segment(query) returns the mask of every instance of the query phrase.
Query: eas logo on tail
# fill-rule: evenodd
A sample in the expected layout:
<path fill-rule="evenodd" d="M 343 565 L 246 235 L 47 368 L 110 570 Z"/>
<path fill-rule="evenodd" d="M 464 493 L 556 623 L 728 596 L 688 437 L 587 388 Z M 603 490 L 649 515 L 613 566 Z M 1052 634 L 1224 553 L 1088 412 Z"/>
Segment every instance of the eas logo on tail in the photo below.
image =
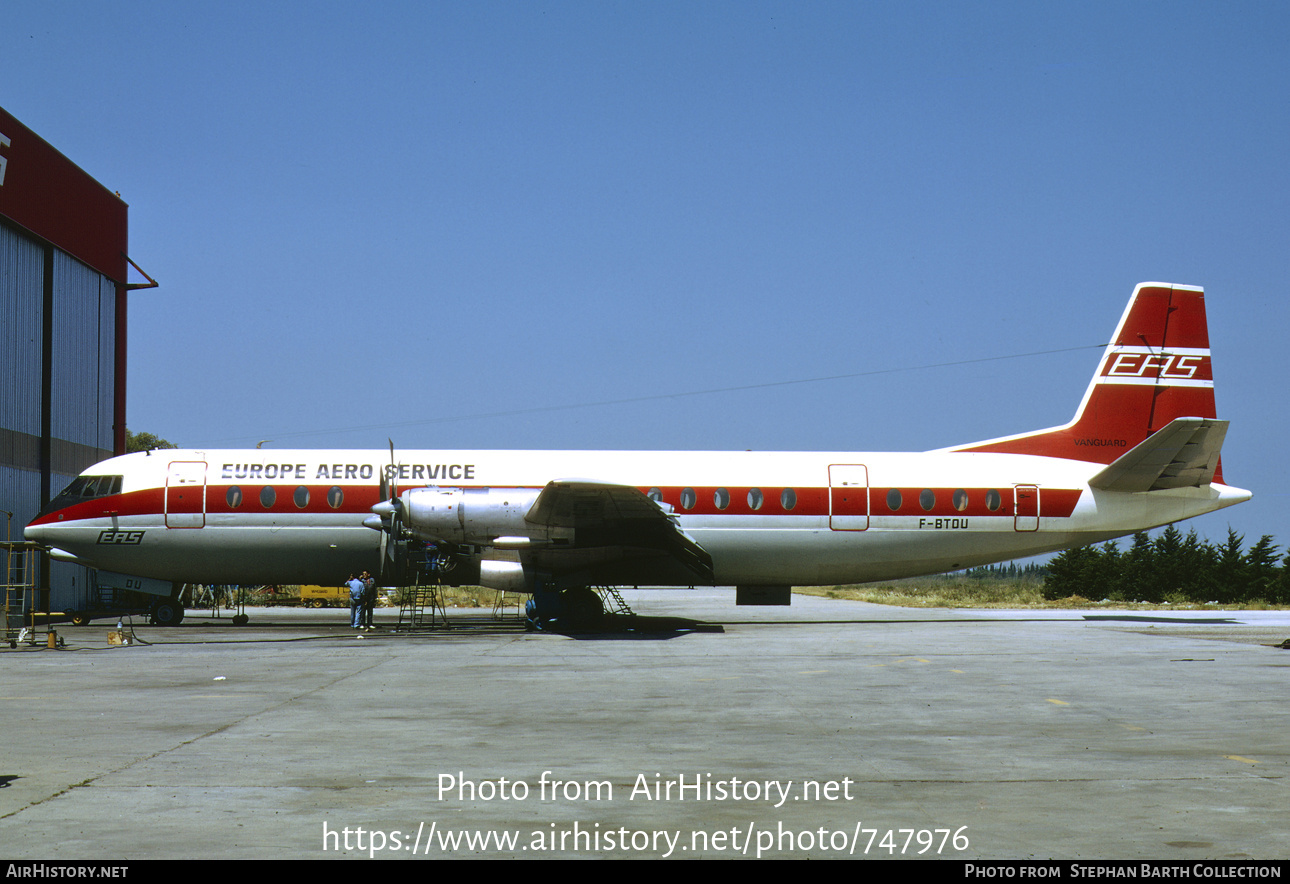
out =
<path fill-rule="evenodd" d="M 1102 377 L 1118 379 L 1133 379 L 1128 382 L 1161 380 L 1175 382 L 1196 381 L 1199 385 L 1212 386 L 1212 375 L 1209 350 L 1202 350 L 1162 353 L 1145 348 L 1125 348 L 1117 352 L 1110 361 Z"/>

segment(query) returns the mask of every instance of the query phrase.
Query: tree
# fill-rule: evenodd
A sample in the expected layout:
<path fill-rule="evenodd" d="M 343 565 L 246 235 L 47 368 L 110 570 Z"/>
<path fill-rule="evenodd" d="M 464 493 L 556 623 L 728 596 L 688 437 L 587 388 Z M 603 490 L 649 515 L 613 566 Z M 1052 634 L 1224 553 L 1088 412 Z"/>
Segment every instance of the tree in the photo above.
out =
<path fill-rule="evenodd" d="M 127 428 L 126 433 L 126 449 L 128 453 L 147 451 L 157 449 L 174 449 L 180 446 L 147 432 L 134 433 Z"/>
<path fill-rule="evenodd" d="M 1229 527 L 1227 541 L 1219 547 L 1215 571 L 1215 590 L 1211 597 L 1215 600 L 1222 602 L 1232 601 L 1242 594 L 1247 581 L 1246 573 L 1247 569 L 1243 549 L 1243 535 L 1237 533 L 1233 528 Z"/>
<path fill-rule="evenodd" d="M 1107 597 L 1117 601 L 1141 599 L 1146 591 L 1144 588 L 1150 584 L 1154 570 L 1154 546 L 1146 531 L 1133 534 L 1133 545 L 1119 560 L 1120 567 L 1115 579 L 1112 591 Z"/>
<path fill-rule="evenodd" d="M 1083 546 L 1064 551 L 1050 560 L 1044 586 L 1044 598 L 1052 600 L 1074 596 L 1092 597 L 1104 583 L 1103 555 L 1092 546 Z"/>
<path fill-rule="evenodd" d="M 1268 600 L 1276 594 L 1278 553 L 1270 535 L 1264 535 L 1256 545 L 1251 547 L 1244 560 L 1247 579 L 1244 600 L 1261 599 Z"/>
<path fill-rule="evenodd" d="M 1117 601 L 1141 601 L 1157 603 L 1176 599 L 1202 603 L 1212 601 L 1227 604 L 1262 600 L 1276 604 L 1290 603 L 1290 551 L 1283 558 L 1271 536 L 1265 535 L 1247 552 L 1242 551 L 1243 536 L 1229 527 L 1226 541 L 1219 545 L 1200 540 L 1193 528 L 1185 538 L 1172 524 L 1153 541 L 1146 532 L 1135 533 L 1131 549 L 1121 553 L 1114 542 L 1066 551 L 1050 561 L 1044 596 L 1050 600 L 1076 594 L 1091 598 L 1105 597 Z"/>
<path fill-rule="evenodd" d="M 1285 604 L 1290 603 L 1290 549 L 1283 560 L 1277 582 L 1273 590 L 1274 596 L 1268 600 L 1277 604 Z"/>

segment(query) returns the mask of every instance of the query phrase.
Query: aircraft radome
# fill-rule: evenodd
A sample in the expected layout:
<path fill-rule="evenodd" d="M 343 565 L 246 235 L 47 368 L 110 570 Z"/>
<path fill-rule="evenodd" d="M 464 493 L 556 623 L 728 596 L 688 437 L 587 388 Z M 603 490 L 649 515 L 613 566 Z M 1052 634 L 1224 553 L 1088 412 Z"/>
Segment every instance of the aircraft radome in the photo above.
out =
<path fill-rule="evenodd" d="M 953 570 L 1097 542 L 1214 511 L 1250 499 L 1250 492 L 1223 484 L 1219 454 L 1229 424 L 1216 418 L 1204 295 L 1200 288 L 1146 282 L 1136 288 L 1070 424 L 922 453 L 621 451 L 158 450 L 115 457 L 84 471 L 24 531 L 58 558 L 118 573 L 181 583 L 338 584 L 351 572 L 372 570 L 384 585 L 402 585 L 429 561 L 444 582 L 533 593 L 539 621 L 595 622 L 600 598 L 587 587 L 606 585 L 735 585 L 740 602 L 787 603 L 789 586 L 855 583 Z"/>

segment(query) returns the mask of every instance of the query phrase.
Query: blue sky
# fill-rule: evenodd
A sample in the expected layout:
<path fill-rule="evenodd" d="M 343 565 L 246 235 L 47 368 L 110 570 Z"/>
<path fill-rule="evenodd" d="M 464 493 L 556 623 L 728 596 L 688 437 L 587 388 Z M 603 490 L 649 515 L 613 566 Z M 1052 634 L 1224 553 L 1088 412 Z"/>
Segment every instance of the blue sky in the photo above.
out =
<path fill-rule="evenodd" d="M 191 447 L 386 447 L 607 448 L 922 450 L 1064 423 L 1072 415 L 1096 363 L 1105 342 L 1136 282 L 1162 281 L 1206 287 L 1219 414 L 1233 421 L 1223 454 L 1227 481 L 1255 491 L 1255 501 L 1193 522 L 1203 535 L 1221 541 L 1228 527 L 1290 543 L 1290 480 L 1276 453 L 1285 446 L 1289 308 L 1282 290 L 1290 257 L 1290 6 L 1274 3 L 223 3 L 9 2 L 0 31 L 0 104 L 130 204 L 130 255 L 162 285 L 130 299 L 129 424 Z"/>

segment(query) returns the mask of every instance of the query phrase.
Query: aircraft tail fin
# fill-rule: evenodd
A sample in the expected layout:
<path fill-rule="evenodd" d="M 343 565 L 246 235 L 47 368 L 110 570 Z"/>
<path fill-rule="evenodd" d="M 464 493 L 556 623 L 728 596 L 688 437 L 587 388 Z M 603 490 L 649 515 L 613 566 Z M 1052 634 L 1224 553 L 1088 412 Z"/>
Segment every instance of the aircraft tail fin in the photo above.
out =
<path fill-rule="evenodd" d="M 1222 482 L 1217 453 L 1225 428 L 1217 431 L 1209 341 L 1203 289 L 1159 283 L 1138 284 L 1072 421 L 1065 426 L 956 447 L 950 450 L 1031 454 L 1110 464 L 1133 453 L 1144 440 L 1181 418 L 1205 419 L 1213 428 L 1200 431 L 1213 451 L 1213 479 Z M 1140 452 L 1142 464 L 1153 458 Z"/>

